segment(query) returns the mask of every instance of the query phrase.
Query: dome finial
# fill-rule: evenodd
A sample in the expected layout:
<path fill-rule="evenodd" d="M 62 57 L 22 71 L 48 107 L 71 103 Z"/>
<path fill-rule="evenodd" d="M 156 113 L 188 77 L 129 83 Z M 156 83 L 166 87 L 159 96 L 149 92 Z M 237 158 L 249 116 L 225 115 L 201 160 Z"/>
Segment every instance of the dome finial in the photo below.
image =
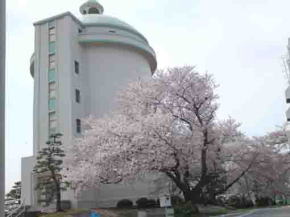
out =
<path fill-rule="evenodd" d="M 84 15 L 89 14 L 103 14 L 104 10 L 103 6 L 96 0 L 89 0 L 86 2 L 82 5 L 81 5 L 80 9 L 80 13 Z"/>

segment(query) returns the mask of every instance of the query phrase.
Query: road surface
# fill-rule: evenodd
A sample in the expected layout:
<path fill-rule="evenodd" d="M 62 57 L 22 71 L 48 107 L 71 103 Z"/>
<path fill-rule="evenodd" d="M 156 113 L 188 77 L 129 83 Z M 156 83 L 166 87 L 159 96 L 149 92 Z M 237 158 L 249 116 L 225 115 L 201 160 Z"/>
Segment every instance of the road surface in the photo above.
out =
<path fill-rule="evenodd" d="M 290 206 L 286 206 L 288 207 L 275 208 L 271 208 L 259 209 L 251 211 L 250 212 L 237 215 L 223 215 L 226 217 L 290 217 Z"/>

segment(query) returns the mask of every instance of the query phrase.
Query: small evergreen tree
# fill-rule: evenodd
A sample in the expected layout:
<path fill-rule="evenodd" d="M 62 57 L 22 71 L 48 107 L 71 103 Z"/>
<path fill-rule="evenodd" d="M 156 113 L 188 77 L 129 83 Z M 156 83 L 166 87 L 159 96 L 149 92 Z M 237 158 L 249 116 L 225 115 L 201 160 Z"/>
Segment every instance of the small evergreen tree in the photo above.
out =
<path fill-rule="evenodd" d="M 21 181 L 17 181 L 19 182 L 15 182 L 13 187 L 12 188 L 9 193 L 6 194 L 6 199 L 11 200 L 20 200 L 21 196 Z"/>
<path fill-rule="evenodd" d="M 55 198 L 56 200 L 56 211 L 62 211 L 61 204 L 61 191 L 66 189 L 66 184 L 62 180 L 62 176 L 60 172 L 62 168 L 63 161 L 62 159 L 65 155 L 63 150 L 61 149 L 62 143 L 60 140 L 62 134 L 59 133 L 51 135 L 46 147 L 42 149 L 38 152 L 37 161 L 33 171 L 38 175 L 38 181 L 35 189 L 40 191 L 40 198 L 39 202 L 44 202 L 46 206 L 52 203 Z"/>

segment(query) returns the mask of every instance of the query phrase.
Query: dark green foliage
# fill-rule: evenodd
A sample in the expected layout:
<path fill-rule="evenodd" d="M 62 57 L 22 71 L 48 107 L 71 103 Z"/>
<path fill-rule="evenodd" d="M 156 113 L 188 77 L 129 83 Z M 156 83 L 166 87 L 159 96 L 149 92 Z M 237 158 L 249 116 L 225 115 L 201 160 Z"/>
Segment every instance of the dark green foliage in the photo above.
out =
<path fill-rule="evenodd" d="M 6 198 L 10 200 L 12 199 L 16 200 L 20 200 L 21 196 L 21 182 L 19 181 L 17 182 L 15 182 L 13 188 L 12 186 L 12 190 L 8 193 L 6 194 Z"/>
<path fill-rule="evenodd" d="M 190 203 L 192 202 L 186 202 L 188 203 L 181 204 L 175 207 L 174 206 L 175 217 L 192 217 L 195 213 L 196 215 L 197 211 L 196 207 L 195 207 Z"/>
<path fill-rule="evenodd" d="M 253 202 L 249 199 L 245 197 L 242 197 L 235 195 L 231 196 L 226 202 L 226 204 L 232 207 L 239 208 L 249 208 L 254 206 Z"/>
<path fill-rule="evenodd" d="M 131 200 L 127 199 L 123 199 L 119 201 L 118 200 L 117 207 L 118 208 L 132 208 L 133 206 L 133 202 Z"/>
<path fill-rule="evenodd" d="M 147 208 L 153 208 L 158 207 L 158 203 L 154 200 L 153 199 L 149 199 L 147 202 Z"/>
<path fill-rule="evenodd" d="M 274 205 L 275 203 L 271 198 L 267 197 L 260 197 L 256 199 L 256 206 L 260 207 L 264 207 Z"/>
<path fill-rule="evenodd" d="M 177 206 L 183 204 L 184 202 L 184 200 L 179 196 L 175 195 L 171 197 L 172 204 L 173 206 Z"/>
<path fill-rule="evenodd" d="M 146 198 L 139 198 L 136 202 L 138 208 L 147 208 L 147 203 L 148 199 Z"/>
<path fill-rule="evenodd" d="M 137 207 L 140 208 L 153 208 L 158 206 L 158 204 L 155 200 L 151 199 L 148 199 L 144 197 L 145 198 L 141 198 L 136 201 Z"/>
<path fill-rule="evenodd" d="M 61 149 L 62 143 L 59 139 L 63 135 L 58 133 L 59 134 L 51 134 L 50 139 L 46 144 L 47 146 L 38 152 L 37 161 L 33 171 L 38 175 L 38 181 L 36 186 L 36 190 L 39 190 L 40 196 L 39 200 L 44 206 L 48 206 L 50 204 L 56 199 L 56 203 L 57 211 L 61 211 L 61 191 L 66 189 L 66 183 L 62 183 L 62 177 L 60 173 L 62 167 L 62 163 L 63 163 L 62 159 L 65 155 L 63 150 Z"/>

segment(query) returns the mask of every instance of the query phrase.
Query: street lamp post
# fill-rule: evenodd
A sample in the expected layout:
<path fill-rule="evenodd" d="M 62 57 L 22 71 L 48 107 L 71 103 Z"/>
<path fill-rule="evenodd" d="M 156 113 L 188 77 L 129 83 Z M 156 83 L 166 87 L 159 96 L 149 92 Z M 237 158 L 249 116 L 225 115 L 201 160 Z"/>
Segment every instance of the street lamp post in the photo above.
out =
<path fill-rule="evenodd" d="M 5 36 L 6 32 L 5 28 L 6 24 L 6 9 L 5 0 L 0 0 L 0 217 L 4 217 L 4 208 L 5 186 Z"/>

